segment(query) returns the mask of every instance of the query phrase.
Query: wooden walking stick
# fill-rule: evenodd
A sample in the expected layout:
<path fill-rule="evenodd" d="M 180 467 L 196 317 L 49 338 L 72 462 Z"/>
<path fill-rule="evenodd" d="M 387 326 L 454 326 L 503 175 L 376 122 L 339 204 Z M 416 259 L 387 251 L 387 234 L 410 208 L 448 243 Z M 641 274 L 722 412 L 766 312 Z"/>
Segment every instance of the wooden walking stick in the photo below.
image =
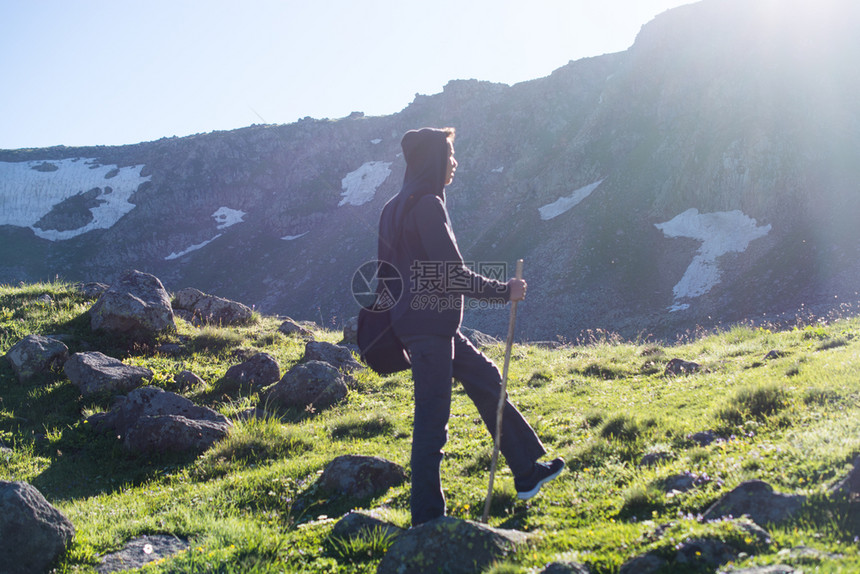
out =
<path fill-rule="evenodd" d="M 495 439 L 491 462 L 488 491 L 482 517 L 482 523 L 487 523 L 492 497 L 494 480 L 500 448 L 502 428 L 502 420 L 506 399 L 506 390 L 509 364 L 512 349 L 518 301 L 512 301 L 503 369 L 500 393 L 497 409 Z M 523 265 L 523 259 L 518 259 L 516 265 L 516 279 L 522 279 Z"/>

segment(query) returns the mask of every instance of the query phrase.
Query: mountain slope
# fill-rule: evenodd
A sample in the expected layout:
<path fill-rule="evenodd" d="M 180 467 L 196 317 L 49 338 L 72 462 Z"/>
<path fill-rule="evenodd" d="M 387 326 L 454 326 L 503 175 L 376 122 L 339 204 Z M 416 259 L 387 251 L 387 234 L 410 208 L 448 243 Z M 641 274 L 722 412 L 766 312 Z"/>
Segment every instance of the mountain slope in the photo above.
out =
<path fill-rule="evenodd" d="M 571 62 L 547 77 L 510 86 L 472 80 L 450 82 L 439 95 L 417 96 L 405 110 L 387 117 L 365 117 L 359 113 L 337 120 L 303 120 L 291 125 L 264 126 L 116 147 L 0 151 L 0 281 L 36 280 L 55 276 L 107 281 L 129 266 L 157 274 L 171 290 L 192 285 L 273 312 L 337 325 L 358 311 L 349 289 L 353 271 L 375 256 L 376 222 L 383 203 L 398 191 L 404 168 L 398 140 L 406 130 L 423 125 L 456 126 L 459 169 L 447 198 L 464 255 L 477 264 L 525 260 L 530 298 L 523 304 L 517 331 L 526 338 L 574 338 L 586 330 L 609 329 L 630 336 L 670 336 L 691 327 L 794 312 L 801 307 L 819 312 L 857 300 L 860 196 L 857 191 L 858 112 L 860 9 L 846 0 L 819 3 L 723 0 L 708 0 L 667 11 L 642 28 L 633 46 L 625 52 Z M 470 308 L 467 324 L 497 334 L 505 331 L 506 312 Z M 126 189 L 111 184 L 125 180 L 139 185 L 127 200 L 134 206 L 110 225 L 96 225 Z M 28 217 L 12 218 L 11 204 Z"/>

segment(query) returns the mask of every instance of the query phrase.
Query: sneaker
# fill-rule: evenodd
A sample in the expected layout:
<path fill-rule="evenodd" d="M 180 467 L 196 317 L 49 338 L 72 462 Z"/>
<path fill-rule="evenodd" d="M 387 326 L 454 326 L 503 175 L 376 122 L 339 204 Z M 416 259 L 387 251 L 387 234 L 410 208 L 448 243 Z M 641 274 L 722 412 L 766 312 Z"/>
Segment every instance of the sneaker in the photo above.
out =
<path fill-rule="evenodd" d="M 557 477 L 565 467 L 565 461 L 560 457 L 548 462 L 536 462 L 532 471 L 527 477 L 520 479 L 515 479 L 515 487 L 517 491 L 517 497 L 522 500 L 527 500 L 537 495 L 543 485 Z"/>

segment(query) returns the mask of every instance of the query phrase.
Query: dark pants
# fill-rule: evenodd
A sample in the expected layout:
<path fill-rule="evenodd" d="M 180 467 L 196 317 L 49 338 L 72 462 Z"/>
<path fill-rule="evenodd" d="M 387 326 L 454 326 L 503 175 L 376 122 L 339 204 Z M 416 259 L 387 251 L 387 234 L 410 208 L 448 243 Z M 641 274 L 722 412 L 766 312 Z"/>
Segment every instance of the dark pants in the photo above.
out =
<path fill-rule="evenodd" d="M 477 408 L 491 435 L 495 435 L 498 403 L 501 386 L 501 376 L 497 367 L 459 332 L 452 338 L 434 335 L 418 335 L 401 337 L 411 357 L 415 406 L 411 462 L 412 487 L 411 498 L 412 524 L 416 525 L 445 515 L 445 499 L 441 488 L 440 467 L 443 456 L 442 449 L 446 442 L 452 390 L 452 378 L 457 379 Z M 546 452 L 535 432 L 509 400 L 506 400 L 502 421 L 501 451 L 515 477 L 527 475 L 535 462 Z"/>

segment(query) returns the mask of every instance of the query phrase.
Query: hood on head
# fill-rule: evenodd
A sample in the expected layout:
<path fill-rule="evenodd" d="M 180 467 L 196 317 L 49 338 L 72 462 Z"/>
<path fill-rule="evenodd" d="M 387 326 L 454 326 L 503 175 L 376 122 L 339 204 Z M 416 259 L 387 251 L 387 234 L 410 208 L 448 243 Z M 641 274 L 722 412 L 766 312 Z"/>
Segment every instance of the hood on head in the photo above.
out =
<path fill-rule="evenodd" d="M 448 132 L 434 128 L 423 128 L 416 130 L 409 130 L 402 138 L 401 145 L 407 165 L 402 193 L 408 190 L 408 194 L 417 197 L 432 193 L 441 197 L 444 190 L 446 170 L 448 157 Z"/>

